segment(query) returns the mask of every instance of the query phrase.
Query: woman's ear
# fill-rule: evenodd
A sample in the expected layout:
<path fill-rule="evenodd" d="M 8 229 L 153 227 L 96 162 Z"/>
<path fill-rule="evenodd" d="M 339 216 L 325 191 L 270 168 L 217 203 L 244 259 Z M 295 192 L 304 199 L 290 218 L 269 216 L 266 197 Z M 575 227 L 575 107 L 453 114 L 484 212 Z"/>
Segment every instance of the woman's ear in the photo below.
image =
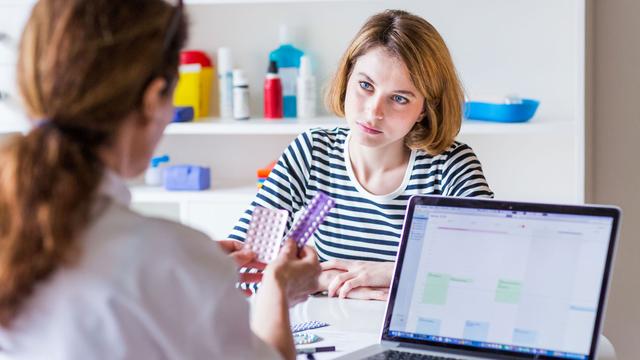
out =
<path fill-rule="evenodd" d="M 146 123 L 149 119 L 153 119 L 155 115 L 161 108 L 167 100 L 167 93 L 166 88 L 168 84 L 164 78 L 158 77 L 151 81 L 145 90 L 142 99 L 142 105 L 141 109 L 142 113 L 142 120 Z"/>
<path fill-rule="evenodd" d="M 427 113 L 427 101 L 425 98 L 423 101 L 423 105 L 421 113 L 420 113 L 416 122 L 419 123 L 423 121 Z"/>

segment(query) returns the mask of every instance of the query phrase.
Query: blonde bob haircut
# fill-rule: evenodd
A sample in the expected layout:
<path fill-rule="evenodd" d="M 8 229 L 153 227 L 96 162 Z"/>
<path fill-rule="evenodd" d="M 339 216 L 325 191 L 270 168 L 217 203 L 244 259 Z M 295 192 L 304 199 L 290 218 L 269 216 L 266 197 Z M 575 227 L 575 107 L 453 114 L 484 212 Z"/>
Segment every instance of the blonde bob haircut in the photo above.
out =
<path fill-rule="evenodd" d="M 464 100 L 464 93 L 450 54 L 444 41 L 435 28 L 423 18 L 401 10 L 387 10 L 369 18 L 357 34 L 340 60 L 337 70 L 331 82 L 325 99 L 328 109 L 340 117 L 344 117 L 345 98 L 348 81 L 358 58 L 374 48 L 381 47 L 404 62 L 414 85 L 425 99 L 423 116 L 405 137 L 405 143 L 409 148 L 423 150 L 432 155 L 440 154 L 452 144 L 460 129 Z"/>

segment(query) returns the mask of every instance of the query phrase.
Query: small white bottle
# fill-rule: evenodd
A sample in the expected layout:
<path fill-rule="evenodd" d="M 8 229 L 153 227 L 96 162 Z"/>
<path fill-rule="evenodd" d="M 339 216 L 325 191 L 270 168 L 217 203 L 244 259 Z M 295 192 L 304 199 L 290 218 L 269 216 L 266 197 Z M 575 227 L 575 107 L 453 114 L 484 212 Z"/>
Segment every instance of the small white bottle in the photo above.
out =
<path fill-rule="evenodd" d="M 217 66 L 218 74 L 219 91 L 220 101 L 220 118 L 233 118 L 233 104 L 232 61 L 231 50 L 225 46 L 218 49 L 218 68 Z"/>
<path fill-rule="evenodd" d="M 311 68 L 310 60 L 308 56 L 305 55 L 300 58 L 300 65 L 299 74 L 297 80 L 297 114 L 298 118 L 310 119 L 317 115 L 316 100 L 316 80 L 312 73 Z"/>
<path fill-rule="evenodd" d="M 249 90 L 248 83 L 243 71 L 239 69 L 235 69 L 233 72 L 233 118 L 237 120 L 246 120 L 250 118 L 249 94 Z"/>

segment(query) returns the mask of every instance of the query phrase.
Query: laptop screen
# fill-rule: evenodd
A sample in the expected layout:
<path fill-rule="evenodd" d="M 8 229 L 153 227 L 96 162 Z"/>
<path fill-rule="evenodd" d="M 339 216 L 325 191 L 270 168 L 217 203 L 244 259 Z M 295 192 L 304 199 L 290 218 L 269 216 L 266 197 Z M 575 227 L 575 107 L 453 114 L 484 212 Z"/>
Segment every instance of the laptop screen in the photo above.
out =
<path fill-rule="evenodd" d="M 496 208 L 418 204 L 408 213 L 412 220 L 407 222 L 395 282 L 383 336 L 395 340 L 410 339 L 414 342 L 425 341 L 432 344 L 460 345 L 465 348 L 478 348 L 552 358 L 589 359 L 603 287 L 610 243 L 616 221 L 614 216 L 528 211 Z"/>

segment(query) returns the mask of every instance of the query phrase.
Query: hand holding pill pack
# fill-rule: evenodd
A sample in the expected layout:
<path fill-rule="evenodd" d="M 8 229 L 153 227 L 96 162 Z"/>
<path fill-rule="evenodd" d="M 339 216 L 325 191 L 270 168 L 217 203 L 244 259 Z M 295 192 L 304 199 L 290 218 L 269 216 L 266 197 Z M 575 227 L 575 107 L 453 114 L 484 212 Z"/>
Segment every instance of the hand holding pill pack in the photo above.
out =
<path fill-rule="evenodd" d="M 299 248 L 303 247 L 309 239 L 313 233 L 324 220 L 330 209 L 334 207 L 335 201 L 322 192 L 318 192 L 311 201 L 309 205 L 298 220 L 293 226 L 287 237 L 284 237 L 288 215 L 287 210 L 269 209 L 257 206 L 254 209 L 247 233 L 245 241 L 246 246 L 257 254 L 257 259 L 262 262 L 268 263 L 276 257 L 285 239 L 291 238 L 295 240 Z"/>

